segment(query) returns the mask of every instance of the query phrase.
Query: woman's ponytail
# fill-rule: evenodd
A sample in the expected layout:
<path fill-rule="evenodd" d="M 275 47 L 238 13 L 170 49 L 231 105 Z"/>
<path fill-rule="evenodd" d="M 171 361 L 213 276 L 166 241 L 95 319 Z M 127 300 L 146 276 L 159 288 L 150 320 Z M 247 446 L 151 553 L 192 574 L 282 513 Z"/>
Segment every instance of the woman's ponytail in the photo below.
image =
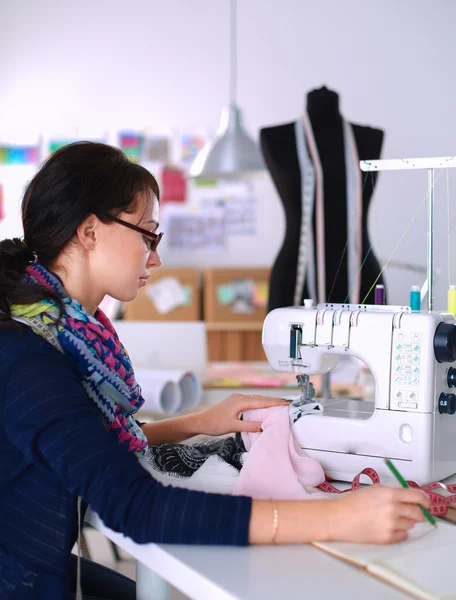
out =
<path fill-rule="evenodd" d="M 36 260 L 36 256 L 32 250 L 27 246 L 26 242 L 18 238 L 0 240 L 0 325 L 7 323 L 11 324 L 15 323 L 11 319 L 11 305 L 16 303 L 19 304 L 37 302 L 55 295 L 42 288 L 25 280 L 24 275 L 27 267 Z"/>

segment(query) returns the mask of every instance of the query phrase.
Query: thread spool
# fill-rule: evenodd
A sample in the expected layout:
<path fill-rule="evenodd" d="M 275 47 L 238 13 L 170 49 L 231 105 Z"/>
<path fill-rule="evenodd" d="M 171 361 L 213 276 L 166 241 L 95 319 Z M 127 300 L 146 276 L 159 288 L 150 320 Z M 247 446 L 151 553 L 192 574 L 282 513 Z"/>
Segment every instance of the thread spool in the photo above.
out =
<path fill-rule="evenodd" d="M 447 299 L 447 312 L 451 313 L 456 316 L 456 285 L 450 285 L 448 290 Z"/>
<path fill-rule="evenodd" d="M 374 299 L 374 304 L 377 305 L 384 305 L 385 303 L 385 290 L 384 286 L 385 285 L 379 284 L 375 286 Z"/>
<path fill-rule="evenodd" d="M 410 296 L 410 306 L 412 311 L 420 311 L 421 305 L 421 296 L 420 287 L 415 285 L 411 287 Z"/>

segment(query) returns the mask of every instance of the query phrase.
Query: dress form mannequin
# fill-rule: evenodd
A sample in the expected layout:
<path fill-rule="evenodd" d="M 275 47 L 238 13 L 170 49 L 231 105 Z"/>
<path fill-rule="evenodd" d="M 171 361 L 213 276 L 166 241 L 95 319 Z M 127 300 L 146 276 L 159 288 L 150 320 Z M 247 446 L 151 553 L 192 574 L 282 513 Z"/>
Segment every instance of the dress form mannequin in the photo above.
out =
<path fill-rule="evenodd" d="M 314 138 L 322 174 L 322 203 L 324 216 L 320 223 L 324 246 L 322 253 L 324 264 L 318 261 L 315 253 L 315 271 L 314 302 L 343 303 L 354 287 L 349 284 L 347 240 L 354 237 L 351 218 L 347 239 L 347 202 L 346 131 L 343 118 L 339 111 L 339 99 L 336 93 L 324 87 L 307 93 L 307 118 Z M 286 220 L 286 232 L 284 241 L 271 271 L 269 301 L 268 310 L 302 303 L 303 299 L 311 297 L 307 275 L 301 287 L 297 285 L 298 273 L 298 261 L 303 243 L 301 230 L 303 214 L 302 202 L 303 190 L 303 175 L 298 154 L 299 141 L 296 135 L 296 122 L 262 129 L 260 133 L 260 141 L 264 158 L 284 207 Z M 379 159 L 384 135 L 382 130 L 358 125 L 351 125 L 350 133 L 357 151 L 357 160 Z M 364 260 L 370 247 L 367 228 L 368 209 L 376 179 L 376 174 L 368 174 L 367 181 L 356 163 L 357 175 L 363 188 L 360 199 L 359 246 L 360 260 Z M 360 274 L 355 270 L 358 282 L 357 303 L 362 301 L 380 272 L 379 265 L 371 249 Z M 318 210 L 313 209 L 311 225 L 314 248 L 318 242 Z M 374 290 L 367 297 L 366 303 L 374 303 Z M 306 148 L 311 149 L 308 136 L 306 136 Z M 378 284 L 384 284 L 383 279 L 379 277 Z M 299 296 L 296 302 L 297 291 Z"/>

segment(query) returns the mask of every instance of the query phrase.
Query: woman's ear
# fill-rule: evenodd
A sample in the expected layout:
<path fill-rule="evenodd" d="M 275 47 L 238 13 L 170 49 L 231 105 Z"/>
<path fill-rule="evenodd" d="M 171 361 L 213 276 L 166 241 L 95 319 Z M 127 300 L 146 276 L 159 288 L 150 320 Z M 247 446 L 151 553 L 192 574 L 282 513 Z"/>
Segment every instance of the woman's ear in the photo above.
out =
<path fill-rule="evenodd" d="M 77 229 L 76 234 L 79 242 L 83 248 L 87 250 L 91 250 L 95 247 L 98 237 L 98 230 L 100 222 L 95 215 L 91 214 L 81 223 Z"/>

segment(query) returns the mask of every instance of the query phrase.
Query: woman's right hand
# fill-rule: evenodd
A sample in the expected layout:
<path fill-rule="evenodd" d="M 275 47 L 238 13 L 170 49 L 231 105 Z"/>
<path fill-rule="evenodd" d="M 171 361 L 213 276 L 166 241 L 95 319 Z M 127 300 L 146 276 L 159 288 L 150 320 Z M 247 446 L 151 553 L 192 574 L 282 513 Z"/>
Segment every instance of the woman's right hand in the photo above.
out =
<path fill-rule="evenodd" d="M 418 504 L 426 508 L 430 507 L 430 500 L 424 492 L 418 489 L 400 489 L 376 485 L 344 495 L 332 503 L 330 517 L 331 521 L 329 535 L 331 540 L 361 543 L 371 543 L 384 544 L 398 542 L 407 539 L 409 530 L 418 522 L 424 520 L 424 516 Z"/>

